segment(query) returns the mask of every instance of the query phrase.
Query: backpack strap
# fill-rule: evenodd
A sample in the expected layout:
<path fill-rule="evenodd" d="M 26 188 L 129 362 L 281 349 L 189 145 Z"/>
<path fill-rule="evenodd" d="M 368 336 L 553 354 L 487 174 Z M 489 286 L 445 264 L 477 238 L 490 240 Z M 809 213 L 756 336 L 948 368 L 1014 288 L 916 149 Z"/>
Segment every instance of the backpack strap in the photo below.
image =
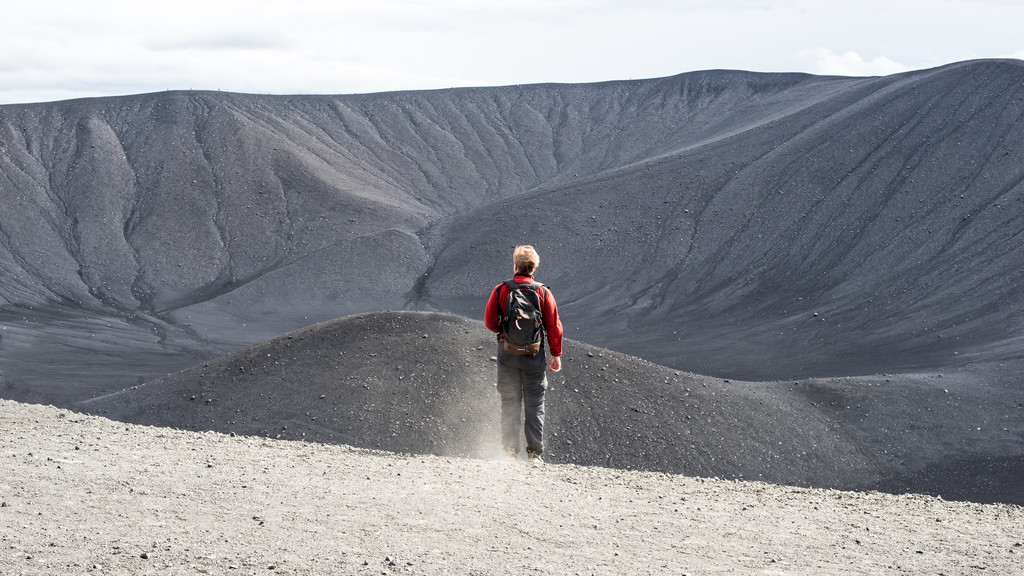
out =
<path fill-rule="evenodd" d="M 534 281 L 527 283 L 518 283 L 513 279 L 505 280 L 504 284 L 511 290 L 529 287 L 540 293 L 540 288 L 544 287 L 544 284 Z"/>
<path fill-rule="evenodd" d="M 510 290 L 509 295 L 511 291 L 523 288 L 533 288 L 537 293 L 541 303 L 543 305 L 545 298 L 545 293 L 540 289 L 545 287 L 544 284 L 534 281 L 524 284 L 518 283 L 513 279 L 504 280 L 503 284 Z M 503 315 L 507 312 L 502 308 L 502 313 Z M 500 296 L 500 290 L 498 294 L 499 298 L 499 302 L 501 301 Z M 507 295 L 505 299 L 507 301 Z"/>

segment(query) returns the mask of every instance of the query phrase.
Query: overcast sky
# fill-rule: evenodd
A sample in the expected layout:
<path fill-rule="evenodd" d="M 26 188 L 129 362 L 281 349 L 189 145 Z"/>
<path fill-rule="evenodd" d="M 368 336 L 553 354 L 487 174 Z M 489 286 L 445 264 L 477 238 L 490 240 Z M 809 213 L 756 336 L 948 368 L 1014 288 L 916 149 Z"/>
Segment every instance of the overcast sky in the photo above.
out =
<path fill-rule="evenodd" d="M 275 94 L 313 93 L 334 94 L 547 82 L 584 82 L 658 77 L 704 69 L 738 69 L 766 72 L 792 71 L 846 75 L 882 75 L 977 58 L 1024 58 L 1024 1 L 1016 0 L 207 0 L 5 0 L 0 23 L 0 104 L 141 93 L 174 89 L 202 89 Z"/>

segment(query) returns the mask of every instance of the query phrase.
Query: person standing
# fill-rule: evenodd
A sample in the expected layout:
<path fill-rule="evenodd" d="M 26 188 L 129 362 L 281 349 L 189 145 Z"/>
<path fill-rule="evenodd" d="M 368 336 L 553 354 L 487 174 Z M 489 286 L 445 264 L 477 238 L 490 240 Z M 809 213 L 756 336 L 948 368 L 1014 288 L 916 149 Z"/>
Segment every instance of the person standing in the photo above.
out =
<path fill-rule="evenodd" d="M 542 463 L 544 414 L 544 396 L 548 385 L 546 372 L 559 372 L 561 367 L 563 329 L 559 318 L 556 301 L 549 288 L 534 281 L 534 274 L 539 265 L 539 256 L 533 245 L 516 246 L 513 253 L 514 277 L 496 286 L 492 291 L 485 309 L 485 326 L 497 335 L 498 344 L 497 387 L 501 401 L 501 433 L 504 450 L 510 458 L 517 459 L 520 451 L 520 433 L 525 432 L 527 455 L 529 462 L 536 464 Z M 532 332 L 532 341 L 514 342 L 519 340 Z M 548 362 L 544 349 L 545 340 L 551 357 Z M 531 307 L 540 314 L 535 320 Z M 521 414 L 526 414 L 524 424 Z M 511 314 L 513 307 L 517 314 Z"/>

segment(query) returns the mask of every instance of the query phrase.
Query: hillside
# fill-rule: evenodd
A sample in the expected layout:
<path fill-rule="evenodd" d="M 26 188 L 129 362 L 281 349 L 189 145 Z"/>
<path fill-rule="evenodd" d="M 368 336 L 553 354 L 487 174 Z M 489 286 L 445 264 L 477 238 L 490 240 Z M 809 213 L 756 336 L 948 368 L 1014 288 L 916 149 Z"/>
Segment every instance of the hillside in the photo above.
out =
<path fill-rule="evenodd" d="M 551 376 L 547 395 L 546 458 L 551 462 L 769 482 L 808 487 L 926 493 L 983 502 L 1024 502 L 1020 478 L 1023 474 L 1024 396 L 1019 387 L 964 372 L 740 383 L 678 371 L 603 349 L 568 340 L 562 372 Z M 489 459 L 500 455 L 493 338 L 480 321 L 433 313 L 393 312 L 353 316 L 304 328 L 167 377 L 82 403 L 84 410 L 140 424 L 343 445 L 403 453 Z"/>
<path fill-rule="evenodd" d="M 494 409 L 487 332 L 478 325 L 489 290 L 508 275 L 512 246 L 533 243 L 542 255 L 538 279 L 552 287 L 571 340 L 566 371 L 553 382 L 550 434 L 558 462 L 851 489 L 909 490 L 980 501 L 1020 502 L 1024 462 L 1022 355 L 1024 284 L 1024 62 L 992 59 L 872 79 L 717 70 L 647 80 L 330 96 L 276 96 L 184 91 L 0 107 L 0 397 L 97 411 L 132 422 L 336 443 L 418 454 L 488 456 Z"/>
<path fill-rule="evenodd" d="M 797 575 L 905 573 L 1015 574 L 1024 567 L 1020 529 L 1024 514 L 1019 506 L 969 504 L 926 497 L 814 490 L 567 465 L 532 468 L 479 460 L 388 454 L 336 446 L 134 426 L 73 412 L 0 400 L 9 434 L 0 439 L 0 572 L 39 575 L 59 573 L 135 574 L 153 572 L 292 574 L 566 574 L 708 574 L 778 572 Z"/>
<path fill-rule="evenodd" d="M 507 274 L 507 252 L 515 243 L 533 242 L 543 255 L 540 278 L 555 289 L 574 337 L 687 371 L 748 379 L 852 375 L 936 369 L 1019 358 L 1022 189 L 1021 93 L 1024 65 L 1016 61 L 978 61 L 881 78 L 839 78 L 723 71 L 696 72 L 662 79 L 580 85 L 542 85 L 340 96 L 266 96 L 182 91 L 0 108 L 0 321 L 4 326 L 0 355 L 9 389 L 80 398 L 183 367 L 310 323 L 359 312 L 387 309 L 439 309 L 478 317 L 488 289 Z M 48 363 L 36 363 L 33 350 L 55 349 Z"/>

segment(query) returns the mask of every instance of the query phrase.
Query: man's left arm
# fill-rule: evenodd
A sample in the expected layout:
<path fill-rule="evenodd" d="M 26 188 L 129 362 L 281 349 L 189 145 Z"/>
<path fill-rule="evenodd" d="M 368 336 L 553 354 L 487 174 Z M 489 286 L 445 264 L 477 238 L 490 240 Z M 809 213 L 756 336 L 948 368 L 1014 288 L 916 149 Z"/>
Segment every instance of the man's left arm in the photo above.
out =
<path fill-rule="evenodd" d="M 495 333 L 500 333 L 500 328 L 502 312 L 500 306 L 499 298 L 500 286 L 497 286 L 492 292 L 485 307 L 485 316 L 484 320 L 486 328 Z"/>

